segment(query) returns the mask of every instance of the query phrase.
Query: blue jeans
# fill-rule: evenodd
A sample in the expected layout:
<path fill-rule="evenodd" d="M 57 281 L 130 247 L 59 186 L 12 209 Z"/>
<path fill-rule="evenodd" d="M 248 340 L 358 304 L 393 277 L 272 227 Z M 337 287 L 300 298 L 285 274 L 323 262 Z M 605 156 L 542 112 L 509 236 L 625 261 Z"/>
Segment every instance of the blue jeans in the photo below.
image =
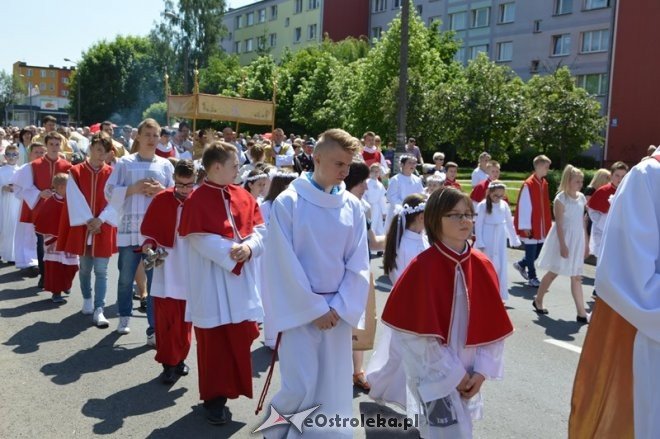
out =
<path fill-rule="evenodd" d="M 138 265 L 143 260 L 143 254 L 134 252 L 141 246 L 127 246 L 123 247 L 119 247 L 119 252 L 118 263 L 119 275 L 117 291 L 117 301 L 119 316 L 132 316 L 133 304 L 133 284 Z M 147 302 L 147 318 L 149 327 L 146 332 L 150 336 L 154 331 L 153 301 L 150 295 L 148 295 Z M 149 293 L 151 286 L 153 270 L 146 271 L 147 279 L 147 292 Z"/>
<path fill-rule="evenodd" d="M 107 289 L 107 281 L 108 275 L 107 273 L 109 258 L 103 258 L 87 256 L 80 256 L 80 262 L 79 279 L 83 298 L 88 299 L 92 298 L 91 273 L 93 268 L 95 277 L 94 288 L 94 309 L 105 306 L 105 300 Z"/>
<path fill-rule="evenodd" d="M 536 269 L 534 264 L 540 253 L 544 243 L 538 243 L 536 244 L 525 244 L 525 254 L 523 259 L 518 262 L 521 267 L 526 267 L 528 271 L 528 275 L 529 279 L 537 279 Z"/>

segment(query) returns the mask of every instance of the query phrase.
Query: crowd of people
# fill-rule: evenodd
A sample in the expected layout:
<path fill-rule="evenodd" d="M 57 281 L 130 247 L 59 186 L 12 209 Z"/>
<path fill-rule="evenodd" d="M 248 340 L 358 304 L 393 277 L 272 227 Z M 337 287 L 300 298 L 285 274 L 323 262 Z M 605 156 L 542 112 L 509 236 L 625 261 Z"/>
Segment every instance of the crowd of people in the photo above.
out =
<path fill-rule="evenodd" d="M 508 298 L 507 247 L 524 246 L 524 256 L 512 266 L 537 293 L 530 306 L 537 314 L 549 314 L 543 303 L 556 276 L 569 276 L 579 323 L 590 323 L 581 287 L 585 256 L 600 255 L 610 204 L 629 167 L 621 162 L 597 172 L 583 195 L 584 173 L 570 164 L 564 168 L 558 192 L 552 203 L 546 178 L 552 161 L 542 154 L 533 159 L 531 175 L 521 185 L 514 213 L 510 210 L 499 163 L 484 151 L 472 175 L 469 195 L 457 180 L 458 165 L 437 151 L 426 165 L 414 138 L 408 140 L 404 154 L 397 158 L 400 172 L 392 176 L 393 157 L 381 148 L 381 138 L 370 131 L 357 138 L 340 129 L 330 129 L 317 137 L 286 135 L 281 129 L 248 138 L 230 128 L 192 132 L 186 122 L 163 128 L 151 118 L 114 136 L 114 124 L 105 121 L 95 129 L 58 128 L 53 117 L 45 117 L 40 128 L 13 130 L 1 143 L 0 259 L 39 279 L 38 286 L 51 293 L 53 303 L 64 304 L 77 275 L 83 299 L 82 311 L 100 329 L 110 326 L 105 311 L 110 257 L 118 253 L 117 333 L 129 334 L 135 299 L 147 316 L 146 343 L 156 349 L 156 362 L 162 365 L 161 380 L 169 385 L 190 372 L 186 360 L 195 332 L 199 390 L 209 423 L 224 424 L 232 418 L 227 399 L 253 396 L 250 347 L 263 328 L 264 344 L 278 352 L 282 385 L 271 401 L 280 413 L 294 413 L 320 403 L 318 413 L 350 419 L 352 410 L 350 377 L 376 401 L 395 404 L 419 416 L 422 437 L 472 437 L 472 420 L 481 418 L 483 403 L 479 392 L 485 380 L 502 379 L 504 340 L 514 331 L 504 305 Z M 383 256 L 383 267 L 394 285 L 382 315 L 381 335 L 369 364 L 364 368 L 362 351 L 352 349 L 352 330 L 363 327 L 370 284 L 370 256 L 374 253 Z M 335 437 L 352 435 L 350 427 L 332 431 L 317 427 L 310 431 Z M 272 429 L 265 437 L 287 435 L 280 429 Z M 546 272 L 539 282 L 536 267 Z"/>

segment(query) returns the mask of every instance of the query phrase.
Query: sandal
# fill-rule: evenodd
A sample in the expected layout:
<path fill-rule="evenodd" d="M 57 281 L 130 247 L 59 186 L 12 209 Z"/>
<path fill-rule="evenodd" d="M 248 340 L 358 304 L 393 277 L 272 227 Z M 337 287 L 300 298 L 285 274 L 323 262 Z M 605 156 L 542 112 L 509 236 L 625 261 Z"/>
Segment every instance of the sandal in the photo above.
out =
<path fill-rule="evenodd" d="M 532 305 L 536 313 L 539 314 L 545 315 L 549 314 L 549 311 L 546 309 L 542 309 L 537 306 L 536 301 L 536 297 L 534 297 L 532 303 Z"/>
<path fill-rule="evenodd" d="M 370 389 L 370 385 L 366 379 L 364 373 L 365 372 L 359 372 L 361 373 L 353 374 L 353 385 L 358 387 L 365 391 L 369 391 Z"/>

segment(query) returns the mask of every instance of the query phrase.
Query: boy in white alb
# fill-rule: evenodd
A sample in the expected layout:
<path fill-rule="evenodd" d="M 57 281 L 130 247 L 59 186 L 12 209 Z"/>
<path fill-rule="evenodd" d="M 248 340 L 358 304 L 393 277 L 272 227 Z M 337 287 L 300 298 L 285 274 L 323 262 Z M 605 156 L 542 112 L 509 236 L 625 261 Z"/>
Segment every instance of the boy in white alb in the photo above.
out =
<path fill-rule="evenodd" d="M 269 227 L 269 240 L 264 257 L 265 281 L 275 287 L 267 289 L 273 309 L 271 319 L 276 331 L 281 332 L 279 355 L 282 386 L 270 405 L 280 413 L 294 413 L 320 405 L 315 414 L 322 413 L 329 417 L 350 417 L 352 412 L 352 387 L 348 380 L 352 374 L 352 327 L 356 327 L 365 309 L 369 285 L 369 261 L 365 215 L 357 198 L 346 191 L 343 183 L 359 145 L 347 132 L 332 128 L 321 135 L 314 152 L 315 170 L 298 178 L 273 202 Z M 304 437 L 352 437 L 352 427 L 341 428 L 307 427 Z M 297 431 L 285 425 L 266 430 L 266 437 L 299 437 Z"/>
<path fill-rule="evenodd" d="M 384 221 L 387 210 L 386 190 L 383 185 L 379 180 L 381 173 L 381 165 L 374 163 L 370 167 L 370 175 L 367 184 L 368 189 L 364 195 L 364 199 L 368 202 L 371 208 L 371 217 L 372 229 L 377 236 L 383 235 L 386 233 Z"/>
<path fill-rule="evenodd" d="M 417 164 L 417 160 L 414 156 L 408 155 L 402 155 L 400 159 L 400 165 L 401 172 L 390 179 L 386 195 L 389 205 L 389 209 L 385 226 L 385 229 L 388 229 L 396 210 L 400 208 L 405 198 L 409 195 L 415 193 L 423 193 L 424 189 L 421 178 L 413 174 Z"/>
<path fill-rule="evenodd" d="M 21 206 L 21 201 L 15 197 L 13 186 L 11 180 L 19 168 L 17 164 L 19 157 L 19 151 L 17 145 L 10 145 L 6 147 L 4 155 L 7 162 L 8 163 L 0 168 L 0 259 L 5 262 L 15 262 L 14 242 L 16 227 L 19 217 Z"/>

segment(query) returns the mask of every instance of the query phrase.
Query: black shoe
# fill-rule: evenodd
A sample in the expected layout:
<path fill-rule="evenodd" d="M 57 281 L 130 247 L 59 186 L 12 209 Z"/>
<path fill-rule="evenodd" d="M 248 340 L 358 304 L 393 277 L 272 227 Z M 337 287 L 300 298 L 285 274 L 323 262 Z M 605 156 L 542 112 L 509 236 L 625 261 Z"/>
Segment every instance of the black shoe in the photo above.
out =
<path fill-rule="evenodd" d="M 209 401 L 205 401 L 203 405 L 206 411 L 206 417 L 208 422 L 213 425 L 221 425 L 225 424 L 231 420 L 232 414 L 226 406 L 227 398 L 221 397 Z"/>
<path fill-rule="evenodd" d="M 40 273 L 39 268 L 37 267 L 30 267 L 23 270 L 26 277 L 33 278 L 38 277 Z"/>
<path fill-rule="evenodd" d="M 146 313 L 147 304 L 147 300 L 146 298 L 140 300 L 140 307 L 137 309 L 141 312 Z"/>
<path fill-rule="evenodd" d="M 171 384 L 175 383 L 177 378 L 176 373 L 176 366 L 169 366 L 163 365 L 163 369 L 164 369 L 161 375 L 161 382 L 164 384 Z"/>
<path fill-rule="evenodd" d="M 537 306 L 536 301 L 536 297 L 534 297 L 532 304 L 534 309 L 537 314 L 545 315 L 549 314 L 549 311 L 546 309 L 542 309 Z"/>
<path fill-rule="evenodd" d="M 588 318 L 588 317 L 577 316 L 576 319 L 576 320 L 578 323 L 587 324 L 589 323 Z"/>
<path fill-rule="evenodd" d="M 183 376 L 187 376 L 189 373 L 189 367 L 182 361 L 176 366 L 175 367 L 175 371 L 177 375 Z"/>
<path fill-rule="evenodd" d="M 70 290 L 66 290 L 63 292 L 67 295 L 70 295 L 71 291 Z"/>
<path fill-rule="evenodd" d="M 43 275 L 41 278 L 40 276 L 37 286 L 39 288 L 43 288 L 44 286 L 44 280 Z"/>

